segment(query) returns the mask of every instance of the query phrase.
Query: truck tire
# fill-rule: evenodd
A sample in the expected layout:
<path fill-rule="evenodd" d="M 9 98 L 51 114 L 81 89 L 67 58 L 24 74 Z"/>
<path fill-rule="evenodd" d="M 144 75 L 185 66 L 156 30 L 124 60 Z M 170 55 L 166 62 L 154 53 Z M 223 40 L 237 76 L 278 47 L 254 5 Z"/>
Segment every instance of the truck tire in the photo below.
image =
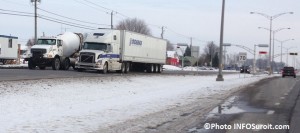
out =
<path fill-rule="evenodd" d="M 130 63 L 128 61 L 125 65 L 125 73 L 129 73 L 130 71 Z"/>
<path fill-rule="evenodd" d="M 157 73 L 158 71 L 158 64 L 156 64 L 152 65 L 154 66 L 153 73 Z"/>
<path fill-rule="evenodd" d="M 52 69 L 55 70 L 59 70 L 60 68 L 60 59 L 56 57 L 56 59 L 55 57 L 53 61 L 52 62 Z"/>
<path fill-rule="evenodd" d="M 154 69 L 154 65 L 152 64 L 148 64 L 146 72 L 147 71 L 149 73 L 153 73 Z"/>
<path fill-rule="evenodd" d="M 70 65 L 70 61 L 69 58 L 66 58 L 63 63 L 63 70 L 69 70 Z"/>
<path fill-rule="evenodd" d="M 116 71 L 119 73 L 125 73 L 126 66 L 124 62 L 122 62 L 120 70 Z"/>
<path fill-rule="evenodd" d="M 101 72 L 102 74 L 106 74 L 108 71 L 108 66 L 107 62 L 106 62 L 103 67 L 103 70 Z"/>
<path fill-rule="evenodd" d="M 162 65 L 158 64 L 158 68 L 157 66 L 158 70 L 157 68 L 157 73 L 161 73 L 162 71 Z"/>
<path fill-rule="evenodd" d="M 4 66 L 6 64 L 6 60 L 4 60 L 2 62 Z"/>
<path fill-rule="evenodd" d="M 32 70 L 36 68 L 36 66 L 33 61 L 29 60 L 28 63 L 28 68 Z"/>

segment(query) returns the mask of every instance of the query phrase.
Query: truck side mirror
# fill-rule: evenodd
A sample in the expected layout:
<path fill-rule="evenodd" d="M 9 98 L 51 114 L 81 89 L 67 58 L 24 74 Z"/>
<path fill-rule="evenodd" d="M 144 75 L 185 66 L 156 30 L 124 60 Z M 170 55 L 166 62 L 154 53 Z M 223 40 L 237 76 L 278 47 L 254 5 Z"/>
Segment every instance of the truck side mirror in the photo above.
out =
<path fill-rule="evenodd" d="M 58 40 L 58 47 L 62 46 L 63 42 L 61 39 L 59 42 Z"/>

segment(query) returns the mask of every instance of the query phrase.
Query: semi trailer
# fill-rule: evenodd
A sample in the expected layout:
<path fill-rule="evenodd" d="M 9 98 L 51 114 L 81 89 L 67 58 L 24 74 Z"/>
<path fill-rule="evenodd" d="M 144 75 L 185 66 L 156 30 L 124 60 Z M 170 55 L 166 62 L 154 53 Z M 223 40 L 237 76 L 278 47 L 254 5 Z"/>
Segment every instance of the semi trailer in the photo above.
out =
<path fill-rule="evenodd" d="M 76 63 L 76 67 L 78 71 L 81 71 L 89 69 L 94 70 L 98 70 L 99 72 L 106 73 L 109 71 L 116 71 L 122 73 L 126 73 L 132 70 L 135 71 L 146 71 L 150 73 L 158 73 L 162 71 L 162 67 L 166 61 L 166 49 L 167 41 L 163 39 L 158 38 L 133 32 L 124 30 L 101 29 L 87 34 L 82 50 L 79 53 L 79 57 Z"/>
<path fill-rule="evenodd" d="M 61 34 L 57 36 L 51 37 L 41 37 L 37 39 L 36 43 L 32 46 L 30 50 L 30 54 L 24 59 L 29 62 L 28 63 L 28 68 L 30 69 L 34 69 L 39 66 L 39 69 L 44 69 L 49 66 L 51 66 L 53 70 L 68 70 L 71 65 L 74 69 L 75 67 L 75 63 L 77 56 L 78 58 L 78 53 L 81 49 L 83 41 L 83 35 L 80 33 L 65 32 L 64 34 Z"/>

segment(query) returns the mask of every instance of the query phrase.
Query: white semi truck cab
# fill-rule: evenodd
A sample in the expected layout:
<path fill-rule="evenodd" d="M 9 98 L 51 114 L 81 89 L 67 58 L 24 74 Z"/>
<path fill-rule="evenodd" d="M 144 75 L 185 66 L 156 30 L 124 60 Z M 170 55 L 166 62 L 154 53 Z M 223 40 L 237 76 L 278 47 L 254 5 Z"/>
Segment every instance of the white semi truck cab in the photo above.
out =
<path fill-rule="evenodd" d="M 161 39 L 133 32 L 122 30 L 101 29 L 96 31 L 92 33 L 89 33 L 84 41 L 83 48 L 79 53 L 79 57 L 77 60 L 76 67 L 78 71 L 82 71 L 87 69 L 98 70 L 99 72 L 106 73 L 109 71 L 116 71 L 122 73 L 126 73 L 130 70 L 137 70 L 142 71 L 146 70 L 149 72 L 161 72 L 162 66 L 166 61 L 166 40 Z"/>

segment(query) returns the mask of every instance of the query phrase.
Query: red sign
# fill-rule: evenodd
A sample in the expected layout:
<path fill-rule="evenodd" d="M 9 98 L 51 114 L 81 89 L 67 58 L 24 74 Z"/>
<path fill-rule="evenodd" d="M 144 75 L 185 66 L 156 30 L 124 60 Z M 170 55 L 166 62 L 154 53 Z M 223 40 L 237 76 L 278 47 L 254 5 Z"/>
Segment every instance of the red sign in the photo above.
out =
<path fill-rule="evenodd" d="M 259 51 L 259 54 L 267 54 L 267 52 L 265 51 Z"/>

